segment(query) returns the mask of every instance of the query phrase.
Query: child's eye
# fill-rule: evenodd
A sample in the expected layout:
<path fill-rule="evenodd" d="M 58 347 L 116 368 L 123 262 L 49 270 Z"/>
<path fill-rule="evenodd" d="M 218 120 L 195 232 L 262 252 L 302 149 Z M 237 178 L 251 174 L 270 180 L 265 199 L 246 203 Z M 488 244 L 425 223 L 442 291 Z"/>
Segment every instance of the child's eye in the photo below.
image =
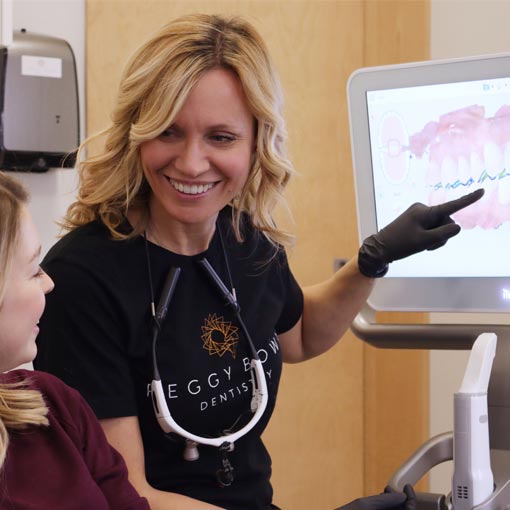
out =
<path fill-rule="evenodd" d="M 44 275 L 45 272 L 44 271 L 41 267 L 42 266 L 38 266 L 37 270 L 34 275 L 35 278 L 38 278 Z"/>

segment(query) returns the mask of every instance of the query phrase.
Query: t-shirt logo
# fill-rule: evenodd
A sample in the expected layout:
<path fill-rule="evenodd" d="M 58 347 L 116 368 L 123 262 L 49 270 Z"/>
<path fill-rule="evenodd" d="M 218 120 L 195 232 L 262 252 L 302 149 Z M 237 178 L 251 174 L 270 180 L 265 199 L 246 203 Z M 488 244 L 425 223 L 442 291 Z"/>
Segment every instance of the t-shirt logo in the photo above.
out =
<path fill-rule="evenodd" d="M 229 351 L 235 360 L 236 354 L 236 347 L 239 338 L 238 331 L 239 328 L 224 320 L 223 317 L 219 317 L 215 314 L 209 314 L 205 321 L 205 325 L 201 327 L 203 333 L 201 336 L 204 349 L 208 350 L 209 354 L 212 355 L 216 354 L 221 357 L 228 351 Z"/>

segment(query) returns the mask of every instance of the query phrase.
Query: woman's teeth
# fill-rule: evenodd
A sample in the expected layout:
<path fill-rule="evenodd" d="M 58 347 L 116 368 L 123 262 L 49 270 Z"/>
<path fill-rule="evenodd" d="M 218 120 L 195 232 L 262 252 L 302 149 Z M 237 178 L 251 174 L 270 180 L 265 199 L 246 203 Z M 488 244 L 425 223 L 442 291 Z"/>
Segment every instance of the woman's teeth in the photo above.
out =
<path fill-rule="evenodd" d="M 176 181 L 172 179 L 168 179 L 170 183 L 174 188 L 180 192 L 185 194 L 194 195 L 204 193 L 211 189 L 214 185 L 214 183 L 205 184 L 197 185 L 193 184 L 193 185 L 184 184 Z"/>

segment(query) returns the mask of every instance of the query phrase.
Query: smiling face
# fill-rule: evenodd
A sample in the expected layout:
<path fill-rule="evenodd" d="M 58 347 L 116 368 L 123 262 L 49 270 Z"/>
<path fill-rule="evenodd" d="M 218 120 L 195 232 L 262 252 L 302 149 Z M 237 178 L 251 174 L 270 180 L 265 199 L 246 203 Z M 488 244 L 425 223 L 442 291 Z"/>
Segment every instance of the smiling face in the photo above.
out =
<path fill-rule="evenodd" d="M 53 290 L 53 281 L 39 268 L 40 245 L 37 232 L 28 210 L 24 207 L 22 212 L 17 244 L 13 253 L 13 258 L 9 273 L 6 278 L 4 298 L 0 306 L 0 372 L 6 371 L 33 360 L 37 352 L 35 340 L 39 330 L 37 325 L 45 307 L 45 294 Z"/>
<path fill-rule="evenodd" d="M 218 212 L 241 192 L 249 174 L 254 148 L 254 118 L 250 111 L 239 79 L 233 72 L 220 68 L 207 71 L 194 86 L 174 121 L 159 137 L 141 144 L 140 153 L 145 176 L 152 190 L 150 202 L 151 221 L 167 228 L 178 224 L 191 225 L 213 229 Z"/>

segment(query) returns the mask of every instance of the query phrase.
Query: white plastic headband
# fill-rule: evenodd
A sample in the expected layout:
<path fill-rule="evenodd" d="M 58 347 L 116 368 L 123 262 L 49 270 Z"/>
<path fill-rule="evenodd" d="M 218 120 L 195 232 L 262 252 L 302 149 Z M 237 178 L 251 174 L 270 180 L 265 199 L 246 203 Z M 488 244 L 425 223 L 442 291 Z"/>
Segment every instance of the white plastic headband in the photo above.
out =
<path fill-rule="evenodd" d="M 227 435 L 214 438 L 209 438 L 196 435 L 186 430 L 178 424 L 172 417 L 165 398 L 161 380 L 154 379 L 151 384 L 152 400 L 155 413 L 159 424 L 165 433 L 175 433 L 184 438 L 195 442 L 201 444 L 220 447 L 226 443 L 232 444 L 237 440 L 249 432 L 258 422 L 262 416 L 266 408 L 268 400 L 267 385 L 265 376 L 261 361 L 253 359 L 251 362 L 251 368 L 254 369 L 257 386 L 253 388 L 253 398 L 257 406 L 255 413 L 247 424 L 239 430 L 233 433 Z"/>

